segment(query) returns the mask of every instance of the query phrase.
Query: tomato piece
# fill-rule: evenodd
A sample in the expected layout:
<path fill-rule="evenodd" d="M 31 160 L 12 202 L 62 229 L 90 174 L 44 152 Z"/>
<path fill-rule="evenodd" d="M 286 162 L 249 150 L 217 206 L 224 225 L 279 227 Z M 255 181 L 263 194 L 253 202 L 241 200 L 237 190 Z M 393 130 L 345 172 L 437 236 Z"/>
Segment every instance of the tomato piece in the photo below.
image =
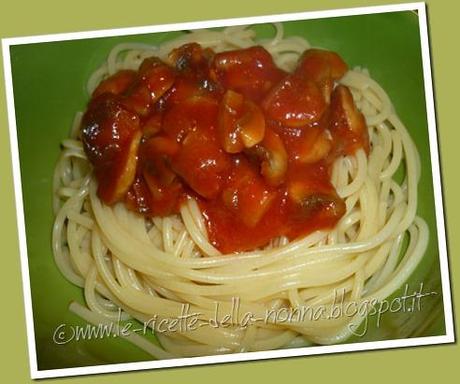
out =
<path fill-rule="evenodd" d="M 188 133 L 182 143 L 181 148 L 177 155 L 172 159 L 172 167 L 175 172 L 180 175 L 186 184 L 199 195 L 205 198 L 211 199 L 217 197 L 222 187 L 223 182 L 231 164 L 230 157 L 220 147 L 216 138 L 211 131 L 196 130 Z"/>
<path fill-rule="evenodd" d="M 211 97 L 199 96 L 193 96 L 183 101 L 182 103 L 173 105 L 168 109 L 164 113 L 162 129 L 168 136 L 180 142 L 182 142 L 189 132 L 200 130 L 207 130 L 212 129 L 217 125 L 218 105 L 218 101 Z"/>
<path fill-rule="evenodd" d="M 141 135 L 138 116 L 125 109 L 121 102 L 119 97 L 109 93 L 105 93 L 92 100 L 82 120 L 82 139 L 85 152 L 93 165 L 98 184 L 98 196 L 107 204 L 112 204 L 120 200 L 128 190 L 134 179 L 137 161 L 137 153 Z"/>
<path fill-rule="evenodd" d="M 313 81 L 303 77 L 292 75 L 288 75 L 284 80 L 277 84 L 264 99 L 262 105 L 268 117 L 289 127 L 299 127 L 314 123 L 320 119 L 326 109 L 327 105 L 321 92 L 317 84 Z"/>
<path fill-rule="evenodd" d="M 251 167 L 249 163 L 243 158 L 238 158 L 233 167 L 225 188 L 222 192 L 222 200 L 225 206 L 235 214 L 246 226 L 251 227 L 256 226 L 270 207 L 274 200 L 276 193 L 270 189 L 264 182 L 257 170 Z"/>
<path fill-rule="evenodd" d="M 121 94 L 127 90 L 135 80 L 137 76 L 136 71 L 130 70 L 121 70 L 101 82 L 96 88 L 93 92 L 92 97 L 94 98 L 104 93 L 111 93 L 116 95 Z"/>
<path fill-rule="evenodd" d="M 211 79 L 219 83 L 226 89 L 234 90 L 255 101 L 261 100 L 268 91 L 283 77 L 285 73 L 275 65 L 269 52 L 261 46 L 257 46 L 249 48 L 224 52 L 216 54 L 213 59 L 211 64 L 210 75 Z"/>

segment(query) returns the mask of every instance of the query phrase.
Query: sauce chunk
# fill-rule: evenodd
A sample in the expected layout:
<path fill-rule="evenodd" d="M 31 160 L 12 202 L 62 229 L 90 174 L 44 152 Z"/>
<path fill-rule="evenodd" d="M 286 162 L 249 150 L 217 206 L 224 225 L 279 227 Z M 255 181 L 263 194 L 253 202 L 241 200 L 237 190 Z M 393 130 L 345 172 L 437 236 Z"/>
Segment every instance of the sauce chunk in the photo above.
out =
<path fill-rule="evenodd" d="M 81 130 L 84 149 L 93 166 L 98 185 L 98 195 L 105 204 L 124 203 L 131 210 L 148 218 L 177 214 L 188 199 L 195 199 L 203 215 L 209 241 L 223 253 L 241 252 L 263 247 L 283 235 L 292 240 L 317 230 L 333 228 L 345 213 L 345 204 L 330 181 L 330 166 L 340 156 L 354 154 L 359 148 L 369 152 L 368 132 L 364 117 L 356 106 L 349 88 L 337 83 L 347 70 L 345 62 L 334 52 L 312 49 L 304 52 L 292 74 L 277 67 L 269 52 L 259 46 L 217 53 L 191 42 L 171 51 L 166 62 L 154 57 L 144 60 L 138 71 L 123 70 L 103 80 L 94 92 L 83 119 Z"/>

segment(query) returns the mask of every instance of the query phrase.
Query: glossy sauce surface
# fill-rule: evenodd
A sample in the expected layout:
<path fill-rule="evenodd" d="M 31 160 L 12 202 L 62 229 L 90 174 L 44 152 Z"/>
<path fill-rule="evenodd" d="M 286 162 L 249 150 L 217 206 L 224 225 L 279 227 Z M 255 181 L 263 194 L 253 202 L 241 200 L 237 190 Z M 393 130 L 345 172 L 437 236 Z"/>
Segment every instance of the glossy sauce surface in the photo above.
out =
<path fill-rule="evenodd" d="M 196 199 L 203 214 L 211 243 L 224 253 L 252 250 L 267 245 L 271 239 L 282 236 L 294 239 L 316 230 L 332 228 L 345 213 L 345 205 L 330 182 L 331 165 L 337 157 L 352 154 L 360 148 L 369 151 L 369 142 L 364 117 L 355 106 L 349 89 L 336 83 L 347 72 L 347 66 L 336 53 L 313 49 L 305 52 L 293 73 L 287 73 L 276 66 L 269 52 L 259 46 L 216 54 L 193 43 L 172 50 L 166 63 L 157 58 L 146 59 L 138 71 L 121 71 L 101 82 L 94 92 L 82 122 L 82 140 L 98 181 L 98 195 L 107 204 L 124 201 L 128 208 L 148 217 L 168 215 L 179 212 L 180 206 L 189 198 Z"/>

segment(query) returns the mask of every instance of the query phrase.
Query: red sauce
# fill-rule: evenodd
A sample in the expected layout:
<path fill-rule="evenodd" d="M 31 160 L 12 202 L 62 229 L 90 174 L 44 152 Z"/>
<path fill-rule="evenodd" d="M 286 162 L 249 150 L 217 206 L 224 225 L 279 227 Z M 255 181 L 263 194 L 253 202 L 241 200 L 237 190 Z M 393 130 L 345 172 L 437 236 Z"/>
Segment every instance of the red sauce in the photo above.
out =
<path fill-rule="evenodd" d="M 369 151 L 369 140 L 363 115 L 357 110 L 348 87 L 335 85 L 347 70 L 347 66 L 336 53 L 318 50 L 306 50 L 293 73 L 286 73 L 277 67 L 269 53 L 261 46 L 215 54 L 193 42 L 172 50 L 166 63 L 154 57 L 145 60 L 138 71 L 121 71 L 103 81 L 95 90 L 82 123 L 83 144 L 98 181 L 98 195 L 107 205 L 123 200 L 128 208 L 147 217 L 168 215 L 179 212 L 180 206 L 189 198 L 196 199 L 203 214 L 211 243 L 224 253 L 249 250 L 264 246 L 272 239 L 281 236 L 294 239 L 320 229 L 332 228 L 345 213 L 345 205 L 330 182 L 330 166 L 338 156 L 352 154 L 360 148 Z"/>

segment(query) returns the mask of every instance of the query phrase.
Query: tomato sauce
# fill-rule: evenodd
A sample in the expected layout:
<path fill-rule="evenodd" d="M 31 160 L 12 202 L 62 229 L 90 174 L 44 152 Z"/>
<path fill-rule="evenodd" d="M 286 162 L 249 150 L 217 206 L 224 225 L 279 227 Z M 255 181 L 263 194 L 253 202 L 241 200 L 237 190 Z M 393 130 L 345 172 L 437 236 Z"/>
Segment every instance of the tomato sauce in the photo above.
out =
<path fill-rule="evenodd" d="M 123 201 L 129 209 L 147 217 L 171 215 L 178 212 L 187 199 L 194 198 L 202 211 L 210 242 L 223 253 L 253 250 L 267 245 L 272 239 L 282 236 L 294 239 L 320 229 L 332 228 L 345 213 L 345 205 L 330 182 L 330 167 L 339 156 L 352 154 L 361 148 L 369 152 L 369 140 L 364 117 L 355 106 L 350 90 L 336 82 L 347 72 L 347 66 L 337 53 L 313 49 L 305 51 L 293 73 L 287 73 L 276 66 L 269 52 L 259 46 L 218 53 L 192 42 L 173 50 L 166 61 L 153 57 L 146 59 L 137 71 L 120 71 L 101 82 L 94 92 L 82 122 L 82 141 L 98 182 L 98 196 L 108 205 Z"/>

